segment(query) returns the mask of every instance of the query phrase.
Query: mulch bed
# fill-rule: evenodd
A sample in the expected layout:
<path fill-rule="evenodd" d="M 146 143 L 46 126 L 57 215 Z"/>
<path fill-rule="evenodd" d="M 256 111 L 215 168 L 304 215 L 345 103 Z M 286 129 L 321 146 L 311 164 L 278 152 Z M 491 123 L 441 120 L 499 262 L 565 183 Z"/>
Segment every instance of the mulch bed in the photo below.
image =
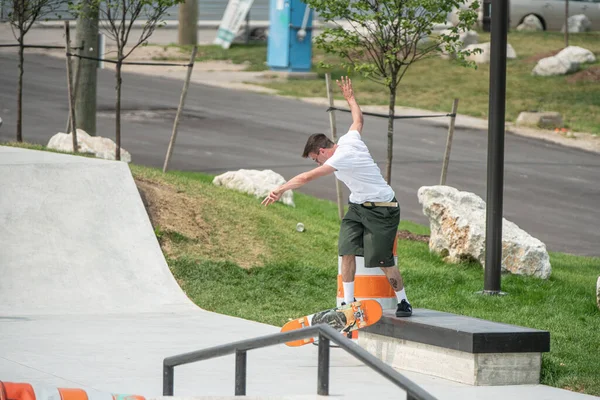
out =
<path fill-rule="evenodd" d="M 402 240 L 406 240 L 417 241 L 425 243 L 429 243 L 429 235 L 425 235 L 415 234 L 405 230 L 399 230 L 398 233 L 398 238 Z"/>
<path fill-rule="evenodd" d="M 593 66 L 584 70 L 583 70 L 571 75 L 566 79 L 568 83 L 585 82 L 600 82 L 600 66 Z"/>

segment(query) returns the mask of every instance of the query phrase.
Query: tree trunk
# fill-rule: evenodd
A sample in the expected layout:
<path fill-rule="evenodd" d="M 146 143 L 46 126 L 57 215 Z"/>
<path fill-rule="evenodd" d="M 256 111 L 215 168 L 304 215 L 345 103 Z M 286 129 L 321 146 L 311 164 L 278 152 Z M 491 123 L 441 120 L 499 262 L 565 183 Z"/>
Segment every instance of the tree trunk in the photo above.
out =
<path fill-rule="evenodd" d="M 386 180 L 389 185 L 391 185 L 392 159 L 393 161 L 393 145 L 394 123 L 395 110 L 396 88 L 390 88 L 389 108 L 388 129 L 388 146 L 386 172 Z"/>
<path fill-rule="evenodd" d="M 79 59 L 78 63 L 79 67 L 77 73 L 80 79 L 75 86 L 75 109 L 77 128 L 82 129 L 91 135 L 96 135 L 97 77 L 97 68 L 98 62 L 94 60 L 84 59 Z M 82 2 L 82 9 L 77 21 L 76 34 L 76 45 L 80 46 L 83 41 L 85 44 L 85 48 L 80 50 L 78 54 L 86 57 L 99 58 L 98 39 L 98 10 L 90 6 L 90 0 L 86 0 Z"/>
<path fill-rule="evenodd" d="M 565 48 L 569 46 L 569 28 L 568 24 L 569 12 L 569 0 L 565 0 L 565 30 L 564 34 L 565 42 Z"/>
<path fill-rule="evenodd" d="M 22 97 L 23 85 L 24 63 L 24 50 L 23 35 L 21 34 L 18 41 L 19 43 L 19 72 L 17 90 L 17 115 L 16 134 L 16 138 L 17 142 L 23 142 L 22 129 Z"/>
<path fill-rule="evenodd" d="M 116 115 L 116 152 L 115 159 L 120 161 L 121 135 L 121 117 L 120 113 L 121 109 L 121 85 L 122 81 L 121 77 L 122 59 L 122 52 L 120 49 L 118 52 L 118 61 L 116 65 L 116 76 L 117 84 L 116 88 L 117 92 L 116 105 L 115 109 Z"/>
<path fill-rule="evenodd" d="M 179 24 L 178 39 L 179 45 L 197 45 L 197 35 L 198 27 L 197 29 L 198 17 L 198 0 L 187 0 L 184 2 L 179 4 Z"/>

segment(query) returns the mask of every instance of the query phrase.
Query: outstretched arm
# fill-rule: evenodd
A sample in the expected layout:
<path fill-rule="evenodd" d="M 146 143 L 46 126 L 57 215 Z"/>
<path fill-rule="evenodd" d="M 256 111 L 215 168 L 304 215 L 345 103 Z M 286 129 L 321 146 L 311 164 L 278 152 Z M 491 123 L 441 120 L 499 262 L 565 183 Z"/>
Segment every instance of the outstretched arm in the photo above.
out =
<path fill-rule="evenodd" d="M 356 130 L 362 134 L 363 121 L 363 117 L 362 112 L 354 96 L 352 85 L 350 78 L 346 77 L 341 77 L 340 80 L 336 80 L 336 81 L 349 105 L 352 114 L 353 122 L 349 130 Z"/>
<path fill-rule="evenodd" d="M 300 174 L 289 180 L 289 181 L 270 192 L 270 194 L 260 203 L 266 206 L 275 202 L 280 198 L 285 191 L 295 189 L 317 178 L 333 173 L 335 169 L 328 165 L 323 165 L 308 171 Z"/>

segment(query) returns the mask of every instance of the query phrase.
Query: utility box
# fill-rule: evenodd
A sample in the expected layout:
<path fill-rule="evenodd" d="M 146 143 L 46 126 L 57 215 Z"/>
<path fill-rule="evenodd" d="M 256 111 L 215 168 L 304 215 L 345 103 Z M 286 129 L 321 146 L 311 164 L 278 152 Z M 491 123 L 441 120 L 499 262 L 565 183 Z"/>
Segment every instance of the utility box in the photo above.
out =
<path fill-rule="evenodd" d="M 311 68 L 312 50 L 312 10 L 306 4 L 299 0 L 270 0 L 270 24 L 268 40 L 267 64 L 271 70 L 277 71 L 300 72 L 309 72 Z"/>

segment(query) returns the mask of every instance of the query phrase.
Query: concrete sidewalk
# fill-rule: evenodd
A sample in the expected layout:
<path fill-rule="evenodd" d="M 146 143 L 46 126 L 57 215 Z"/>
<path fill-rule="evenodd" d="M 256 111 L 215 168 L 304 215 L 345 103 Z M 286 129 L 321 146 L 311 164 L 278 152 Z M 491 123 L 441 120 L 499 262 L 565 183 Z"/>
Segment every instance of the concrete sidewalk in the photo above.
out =
<path fill-rule="evenodd" d="M 128 167 L 123 163 L 0 146 L 0 242 L 2 246 L 0 259 L 0 380 L 11 382 L 27 382 L 43 385 L 83 388 L 90 393 L 128 393 L 159 398 L 162 393 L 162 360 L 169 356 L 278 332 L 278 327 L 206 311 L 194 306 L 177 285 L 167 266 Z M 317 346 L 291 348 L 281 345 L 251 351 L 248 355 L 247 393 L 252 396 L 266 396 L 316 398 Z M 440 399 L 515 399 L 582 400 L 594 397 L 540 385 L 489 387 L 474 387 L 406 371 L 400 372 Z M 331 349 L 330 395 L 346 399 L 404 399 L 404 393 L 381 376 L 341 350 Z M 234 391 L 234 356 L 227 356 L 175 368 L 175 396 L 229 396 Z"/>

